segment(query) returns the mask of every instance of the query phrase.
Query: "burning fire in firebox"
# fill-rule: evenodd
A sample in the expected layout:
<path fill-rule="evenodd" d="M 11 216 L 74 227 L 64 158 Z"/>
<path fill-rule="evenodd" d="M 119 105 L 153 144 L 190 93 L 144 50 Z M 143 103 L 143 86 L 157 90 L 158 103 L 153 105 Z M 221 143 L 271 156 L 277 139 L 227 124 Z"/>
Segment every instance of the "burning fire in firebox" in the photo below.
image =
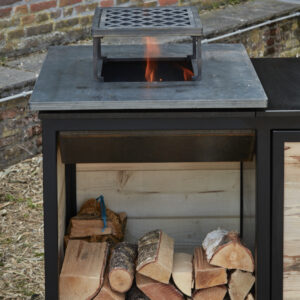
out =
<path fill-rule="evenodd" d="M 160 49 L 156 39 L 153 37 L 146 37 L 145 40 L 146 44 L 145 55 L 146 61 L 145 78 L 147 82 L 159 81 L 163 81 L 163 78 L 157 78 L 157 72 L 158 66 L 157 61 L 152 58 L 158 57 L 160 53 Z M 183 77 L 185 81 L 190 81 L 194 75 L 194 73 L 190 70 L 189 69 L 184 67 L 179 64 L 176 64 L 177 67 L 181 69 L 183 73 Z"/>
<path fill-rule="evenodd" d="M 151 59 L 150 57 L 154 56 L 158 56 L 160 54 L 160 50 L 155 38 L 151 37 L 146 37 L 146 48 L 145 53 L 146 61 L 145 78 L 147 82 L 151 82 L 155 81 L 155 75 L 157 68 L 157 63 L 156 61 Z"/>

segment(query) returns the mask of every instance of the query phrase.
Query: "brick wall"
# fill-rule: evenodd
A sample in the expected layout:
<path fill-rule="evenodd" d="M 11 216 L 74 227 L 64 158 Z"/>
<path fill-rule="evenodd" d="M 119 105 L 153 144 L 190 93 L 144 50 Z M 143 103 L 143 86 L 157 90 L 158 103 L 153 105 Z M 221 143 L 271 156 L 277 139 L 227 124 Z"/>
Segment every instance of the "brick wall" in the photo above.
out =
<path fill-rule="evenodd" d="M 180 5 L 189 3 L 194 5 L 198 5 L 199 8 L 211 8 L 216 7 L 227 2 L 231 3 L 245 1 L 243 0 L 0 0 L 0 57 L 21 55 L 35 51 L 45 49 L 50 45 L 67 43 L 86 38 L 90 35 L 90 26 L 94 9 L 98 6 L 146 6 L 169 5 Z"/>
<path fill-rule="evenodd" d="M 28 97 L 23 97 L 18 99 L 0 103 L 0 170 L 7 166 L 11 165 L 41 152 L 42 143 L 41 132 L 41 127 L 37 112 L 30 112 L 28 105 Z"/>
<path fill-rule="evenodd" d="M 250 57 L 300 57 L 300 18 L 295 17 L 290 19 L 285 20 L 266 26 L 246 32 L 242 34 L 218 41 L 222 43 L 241 43 L 245 46 Z"/>
<path fill-rule="evenodd" d="M 0 55 L 7 56 L 19 55 L 45 48 L 50 45 L 71 42 L 87 37 L 90 32 L 90 26 L 94 9 L 97 5 L 105 6 L 113 4 L 113 0 L 0 0 Z"/>

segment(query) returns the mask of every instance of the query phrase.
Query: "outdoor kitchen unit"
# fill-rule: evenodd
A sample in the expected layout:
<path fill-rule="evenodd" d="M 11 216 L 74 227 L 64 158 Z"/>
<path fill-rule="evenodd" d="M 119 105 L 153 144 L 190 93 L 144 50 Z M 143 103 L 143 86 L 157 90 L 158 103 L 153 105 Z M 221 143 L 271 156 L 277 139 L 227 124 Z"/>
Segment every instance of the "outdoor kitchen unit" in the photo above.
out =
<path fill-rule="evenodd" d="M 126 212 L 128 218 L 125 236 L 126 241 L 134 243 L 147 232 L 159 229 L 175 239 L 175 251 L 191 253 L 196 246 L 200 246 L 207 233 L 219 227 L 239 233 L 243 241 L 251 251 L 255 260 L 255 286 L 252 290 L 256 300 L 298 299 L 296 275 L 291 273 L 296 263 L 291 259 L 299 247 L 298 237 L 283 232 L 283 228 L 295 220 L 287 211 L 283 212 L 284 202 L 296 210 L 298 206 L 287 197 L 295 191 L 288 186 L 282 171 L 298 172 L 285 168 L 296 153 L 300 140 L 300 117 L 299 88 L 292 84 L 300 79 L 299 62 L 294 59 L 250 59 L 241 44 L 201 44 L 202 28 L 197 11 L 189 7 L 161 7 L 157 8 L 112 8 L 96 9 L 92 30 L 93 46 L 67 46 L 50 48 L 30 101 L 31 108 L 40 111 L 43 130 L 46 299 L 59 299 L 59 277 L 64 257 L 64 239 L 70 219 L 75 216 L 86 199 L 104 195 L 106 206 L 116 212 Z M 105 45 L 103 39 L 116 36 L 144 37 L 144 45 Z M 157 45 L 155 38 L 161 35 L 181 35 L 191 37 L 190 42 Z M 283 268 L 283 260 L 288 258 L 287 267 Z"/>

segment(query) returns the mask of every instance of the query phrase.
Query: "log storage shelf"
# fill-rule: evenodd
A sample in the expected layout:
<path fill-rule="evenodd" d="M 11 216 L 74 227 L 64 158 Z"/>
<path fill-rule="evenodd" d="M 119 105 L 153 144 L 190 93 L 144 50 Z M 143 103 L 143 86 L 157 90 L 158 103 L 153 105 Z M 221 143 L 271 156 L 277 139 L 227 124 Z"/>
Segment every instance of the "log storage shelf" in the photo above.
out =
<path fill-rule="evenodd" d="M 177 299 L 288 300 L 300 300 L 300 229 L 300 86 L 300 63 L 298 59 L 279 58 L 269 59 L 249 59 L 242 45 L 211 44 L 202 48 L 201 79 L 183 82 L 178 81 L 154 82 L 104 82 L 93 76 L 93 51 L 91 46 L 54 47 L 50 49 L 30 101 L 31 108 L 39 111 L 43 129 L 45 264 L 46 300 L 84 299 L 151 300 Z M 106 54 L 137 57 L 140 47 L 101 46 L 104 63 Z M 163 46 L 160 52 L 176 57 L 188 54 L 191 45 L 180 44 Z M 104 195 L 107 217 L 103 216 L 103 210 L 95 199 L 100 195 Z"/>

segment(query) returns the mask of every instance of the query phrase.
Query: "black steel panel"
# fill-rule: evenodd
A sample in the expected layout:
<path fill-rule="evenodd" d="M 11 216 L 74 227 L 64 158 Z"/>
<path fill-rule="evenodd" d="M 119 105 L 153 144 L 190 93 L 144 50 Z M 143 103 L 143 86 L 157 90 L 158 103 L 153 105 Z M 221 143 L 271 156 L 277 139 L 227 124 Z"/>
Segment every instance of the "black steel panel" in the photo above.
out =
<path fill-rule="evenodd" d="M 300 110 L 300 60 L 297 58 L 257 58 L 252 60 L 252 62 L 269 100 L 267 110 L 273 111 L 276 110 Z"/>
<path fill-rule="evenodd" d="M 58 299 L 59 290 L 58 289 L 59 267 L 58 246 L 58 216 L 57 193 L 57 143 L 56 134 L 51 125 L 51 121 L 42 121 L 43 131 L 43 189 L 44 211 L 44 247 L 45 255 L 44 253 L 45 265 L 45 298 L 48 300 L 53 300 Z"/>
<path fill-rule="evenodd" d="M 66 218 L 65 223 L 67 229 L 71 218 L 77 214 L 77 206 L 76 179 L 76 164 L 66 164 L 65 166 L 65 170 L 66 190 Z"/>
<path fill-rule="evenodd" d="M 62 156 L 62 161 L 67 164 L 72 163 L 94 163 L 99 162 L 103 163 L 110 162 L 116 163 L 143 162 L 190 162 L 213 161 L 234 161 L 251 160 L 253 155 L 254 147 L 254 132 L 248 131 L 141 131 L 129 132 L 124 131 L 122 132 L 62 132 L 59 137 Z"/>

